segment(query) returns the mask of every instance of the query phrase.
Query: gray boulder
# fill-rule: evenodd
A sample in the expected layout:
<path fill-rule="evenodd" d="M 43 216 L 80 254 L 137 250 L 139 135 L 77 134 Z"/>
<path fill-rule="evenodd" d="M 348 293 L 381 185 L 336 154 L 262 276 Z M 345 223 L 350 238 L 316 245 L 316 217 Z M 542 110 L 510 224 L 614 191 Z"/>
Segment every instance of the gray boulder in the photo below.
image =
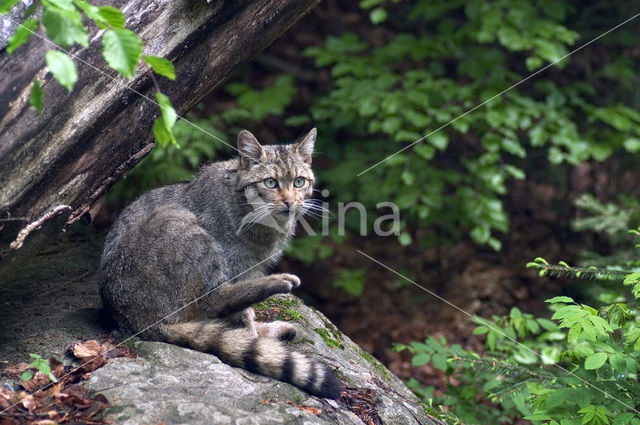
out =
<path fill-rule="evenodd" d="M 298 326 L 298 336 L 291 344 L 293 348 L 323 360 L 335 369 L 346 388 L 341 398 L 335 401 L 313 397 L 291 385 L 226 365 L 215 356 L 160 342 L 136 341 L 131 343 L 138 353 L 139 359 L 113 359 L 105 366 L 94 372 L 88 384 L 93 391 L 103 393 L 113 404 L 106 417 L 124 425 L 159 423 L 167 424 L 410 424 L 434 425 L 442 423 L 429 417 L 414 396 L 401 381 L 370 355 L 337 330 L 326 317 L 317 311 L 304 305 L 298 298 L 289 295 L 270 298 L 256 307 L 257 316 L 263 320 L 290 320 Z"/>

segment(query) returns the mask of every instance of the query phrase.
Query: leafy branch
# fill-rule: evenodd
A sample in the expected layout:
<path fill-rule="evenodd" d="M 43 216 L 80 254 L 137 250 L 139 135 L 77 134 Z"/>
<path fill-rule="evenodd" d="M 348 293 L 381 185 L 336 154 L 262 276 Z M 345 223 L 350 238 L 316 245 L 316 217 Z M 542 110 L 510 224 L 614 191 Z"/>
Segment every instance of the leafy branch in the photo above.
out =
<path fill-rule="evenodd" d="M 556 265 L 548 263 L 544 258 L 538 257 L 534 261 L 527 263 L 526 267 L 536 269 L 540 277 L 549 276 L 559 278 L 575 278 L 589 280 L 606 280 L 622 282 L 630 272 L 621 270 L 604 269 L 593 266 L 585 267 L 575 267 L 569 266 L 566 262 L 561 261 Z"/>
<path fill-rule="evenodd" d="M 104 30 L 102 37 L 102 55 L 109 66 L 127 79 L 131 79 L 141 60 L 149 66 L 153 72 L 171 80 L 176 78 L 174 66 L 169 60 L 158 56 L 142 55 L 142 42 L 139 36 L 127 28 L 124 15 L 119 9 L 108 5 L 98 7 L 92 5 L 86 0 L 38 0 L 25 13 L 26 20 L 18 26 L 7 47 L 7 53 L 11 54 L 21 46 L 28 42 L 39 26 L 43 28 L 50 41 L 57 45 L 60 49 L 49 49 L 45 55 L 47 68 L 59 84 L 71 92 L 78 78 L 77 66 L 66 49 L 76 44 L 86 48 L 89 44 L 87 27 L 83 24 L 83 16 L 93 22 L 99 29 Z M 153 127 L 155 138 L 163 147 L 170 143 L 177 144 L 173 131 L 173 127 L 177 119 L 177 115 L 168 97 L 159 91 L 155 95 L 162 113 L 156 120 Z M 39 81 L 34 79 L 31 90 L 30 103 L 40 114 L 42 110 L 44 94 Z M 0 0 L 0 14 L 7 14 L 19 0 Z M 37 18 L 40 8 L 42 10 L 41 19 Z"/>

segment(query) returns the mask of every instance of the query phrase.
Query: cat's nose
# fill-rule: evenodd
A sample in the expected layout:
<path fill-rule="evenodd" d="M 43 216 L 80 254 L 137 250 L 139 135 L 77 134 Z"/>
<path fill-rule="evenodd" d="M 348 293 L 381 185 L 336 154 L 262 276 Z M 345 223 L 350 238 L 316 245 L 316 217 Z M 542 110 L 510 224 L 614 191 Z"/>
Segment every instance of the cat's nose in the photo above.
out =
<path fill-rule="evenodd" d="M 294 200 L 292 199 L 283 199 L 283 203 L 289 208 L 294 204 Z"/>

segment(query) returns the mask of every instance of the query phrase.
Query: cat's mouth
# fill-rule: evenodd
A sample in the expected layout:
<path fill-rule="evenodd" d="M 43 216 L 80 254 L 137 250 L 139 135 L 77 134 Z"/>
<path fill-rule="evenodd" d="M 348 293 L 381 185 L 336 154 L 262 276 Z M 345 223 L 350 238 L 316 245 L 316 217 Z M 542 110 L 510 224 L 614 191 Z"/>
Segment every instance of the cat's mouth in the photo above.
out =
<path fill-rule="evenodd" d="M 286 208 L 288 207 L 281 208 L 275 211 L 275 215 L 276 214 L 281 217 L 294 217 L 298 215 L 301 211 L 300 209 L 294 206 L 292 207 Z"/>

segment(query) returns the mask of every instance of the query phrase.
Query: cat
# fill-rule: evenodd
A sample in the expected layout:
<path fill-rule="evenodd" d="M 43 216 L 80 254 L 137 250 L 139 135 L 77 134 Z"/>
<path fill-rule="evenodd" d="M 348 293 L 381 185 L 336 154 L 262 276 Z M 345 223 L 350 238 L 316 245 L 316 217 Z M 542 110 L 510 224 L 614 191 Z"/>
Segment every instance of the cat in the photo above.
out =
<path fill-rule="evenodd" d="M 257 323 L 251 306 L 272 295 L 288 293 L 300 285 L 300 278 L 291 274 L 265 274 L 269 267 L 277 262 L 287 241 L 293 236 L 297 218 L 310 208 L 314 181 L 311 159 L 317 132 L 314 127 L 299 143 L 288 145 L 261 145 L 250 132 L 242 130 L 236 139 L 239 157 L 226 161 L 214 162 L 202 168 L 194 180 L 159 188 L 142 195 L 121 213 L 107 235 L 99 265 L 100 293 L 105 308 L 122 333 L 137 334 L 144 339 L 167 342 L 214 354 L 228 364 L 290 383 L 313 395 L 329 398 L 340 398 L 342 384 L 326 364 L 287 348 L 282 341 L 292 340 L 296 335 L 296 327 L 286 322 Z"/>

